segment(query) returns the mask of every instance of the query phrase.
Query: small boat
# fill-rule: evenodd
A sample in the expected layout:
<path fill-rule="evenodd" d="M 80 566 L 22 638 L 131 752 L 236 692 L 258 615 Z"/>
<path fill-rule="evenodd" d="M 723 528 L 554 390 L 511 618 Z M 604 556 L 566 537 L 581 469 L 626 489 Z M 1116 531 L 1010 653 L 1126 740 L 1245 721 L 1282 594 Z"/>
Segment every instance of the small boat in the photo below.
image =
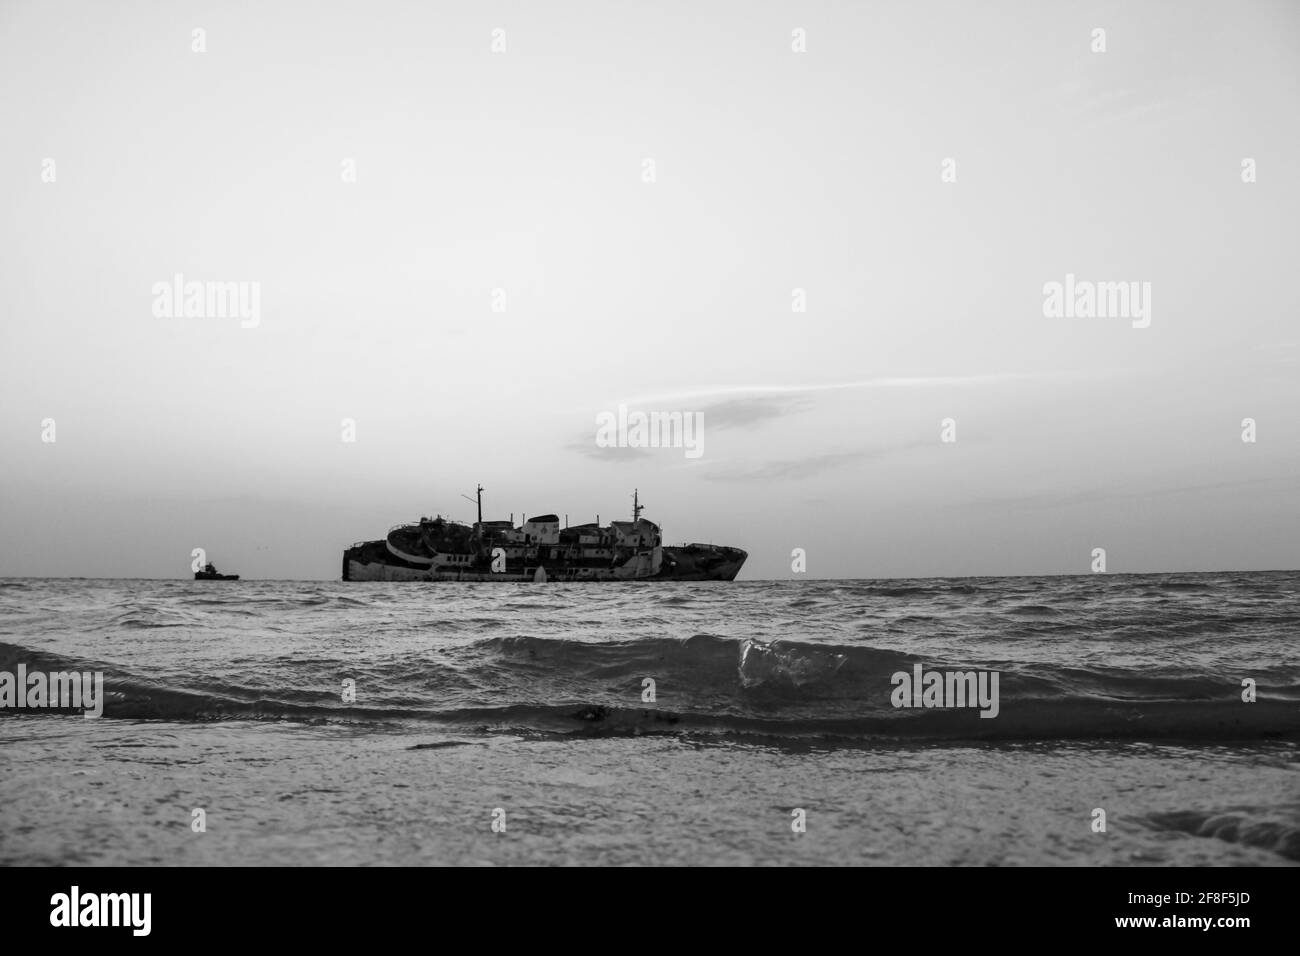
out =
<path fill-rule="evenodd" d="M 220 574 L 213 563 L 208 563 L 202 571 L 195 572 L 194 576 L 195 580 L 212 580 L 235 581 L 239 581 L 239 575 Z"/>

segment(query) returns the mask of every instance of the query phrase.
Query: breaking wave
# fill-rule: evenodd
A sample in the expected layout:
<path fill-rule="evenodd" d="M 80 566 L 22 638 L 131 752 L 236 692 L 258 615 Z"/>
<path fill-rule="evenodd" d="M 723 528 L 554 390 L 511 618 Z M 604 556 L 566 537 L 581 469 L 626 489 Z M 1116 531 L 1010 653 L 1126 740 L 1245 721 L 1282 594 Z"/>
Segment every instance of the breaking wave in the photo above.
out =
<path fill-rule="evenodd" d="M 1180 832 L 1196 836 L 1212 838 L 1270 851 L 1288 859 L 1300 862 L 1300 829 L 1295 822 L 1300 816 L 1300 805 L 1292 805 L 1288 820 L 1276 819 L 1276 813 L 1253 808 L 1237 808 L 1219 812 L 1179 811 L 1150 814 L 1145 821 L 1151 828 Z"/>

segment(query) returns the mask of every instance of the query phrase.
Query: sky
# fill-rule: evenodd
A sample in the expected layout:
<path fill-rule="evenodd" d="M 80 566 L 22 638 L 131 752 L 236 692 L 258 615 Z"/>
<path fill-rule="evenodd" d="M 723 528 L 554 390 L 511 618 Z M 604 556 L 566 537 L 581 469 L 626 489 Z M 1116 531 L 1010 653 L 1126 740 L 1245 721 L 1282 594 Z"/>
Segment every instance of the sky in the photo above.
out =
<path fill-rule="evenodd" d="M 630 517 L 633 489 L 668 540 L 732 544 L 750 552 L 741 579 L 797 578 L 791 552 L 803 549 L 807 578 L 1089 573 L 1101 547 L 1109 573 L 1300 568 L 1300 296 L 1295 277 L 1300 215 L 1300 6 L 1289 2 L 971 3 L 43 3 L 2 0 L 0 25 L 0 576 L 189 577 L 192 549 L 245 578 L 337 579 L 344 547 L 426 514 L 474 520 L 473 488 L 484 485 L 485 519 L 554 512 L 577 522 Z M 596 420 L 618 408 L 703 415 L 702 450 L 600 446 Z M 169 313 L 156 288 L 184 281 L 257 283 L 258 315 Z M 1047 314 L 1047 286 L 1136 282 L 1146 314 Z"/>

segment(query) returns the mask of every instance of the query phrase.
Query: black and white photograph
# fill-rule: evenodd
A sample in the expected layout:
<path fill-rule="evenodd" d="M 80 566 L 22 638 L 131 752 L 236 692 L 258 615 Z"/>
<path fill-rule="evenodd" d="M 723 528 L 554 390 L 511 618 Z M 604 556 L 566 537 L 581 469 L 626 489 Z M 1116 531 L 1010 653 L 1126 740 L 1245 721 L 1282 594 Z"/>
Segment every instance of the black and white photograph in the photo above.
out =
<path fill-rule="evenodd" d="M 1232 947 L 1250 939 L 1252 902 L 1237 874 L 1300 865 L 1300 5 L 1291 0 L 599 2 L 0 0 L 0 866 L 62 888 L 24 923 L 148 936 L 148 908 L 94 873 L 134 873 L 162 884 L 203 870 L 432 867 L 1034 869 L 1135 874 L 1089 911 L 1114 936 L 1173 926 Z"/>

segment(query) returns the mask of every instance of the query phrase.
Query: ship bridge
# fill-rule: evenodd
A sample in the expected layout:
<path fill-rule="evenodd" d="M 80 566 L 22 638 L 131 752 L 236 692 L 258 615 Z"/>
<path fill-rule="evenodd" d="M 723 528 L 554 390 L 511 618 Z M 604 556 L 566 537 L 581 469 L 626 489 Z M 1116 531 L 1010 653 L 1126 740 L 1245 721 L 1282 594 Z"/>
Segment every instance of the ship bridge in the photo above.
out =
<path fill-rule="evenodd" d="M 560 521 L 558 516 L 554 514 L 546 514 L 526 519 L 522 528 L 526 543 L 547 545 L 552 544 L 558 544 L 560 539 Z"/>

